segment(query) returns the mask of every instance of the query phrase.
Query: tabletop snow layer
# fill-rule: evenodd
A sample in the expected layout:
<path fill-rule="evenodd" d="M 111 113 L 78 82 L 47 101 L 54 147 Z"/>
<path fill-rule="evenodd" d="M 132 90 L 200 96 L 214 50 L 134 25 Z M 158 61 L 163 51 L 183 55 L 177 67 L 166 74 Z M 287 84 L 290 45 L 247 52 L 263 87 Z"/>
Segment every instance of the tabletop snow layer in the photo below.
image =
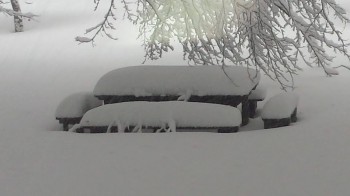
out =
<path fill-rule="evenodd" d="M 250 100 L 264 100 L 266 98 L 267 92 L 267 88 L 263 86 L 259 85 L 255 90 L 252 90 L 252 91 L 248 98 Z"/>
<path fill-rule="evenodd" d="M 55 113 L 56 118 L 69 118 L 82 117 L 87 111 L 91 109 L 102 105 L 102 101 L 98 100 L 96 97 L 95 98 L 91 92 L 78 92 L 80 93 L 75 93 L 65 98 L 59 105 L 56 110 L 56 115 Z"/>
<path fill-rule="evenodd" d="M 239 66 L 219 67 L 221 66 L 135 66 L 133 67 L 127 67 L 114 70 L 106 74 L 100 79 L 95 87 L 94 92 L 95 96 L 108 95 L 128 95 L 141 96 L 164 95 L 196 95 L 200 96 L 209 95 L 247 95 L 258 83 L 260 79 L 260 75 L 254 70 Z"/>
<path fill-rule="evenodd" d="M 240 126 L 241 122 L 241 114 L 239 110 L 234 107 L 216 104 L 177 101 L 159 102 L 148 102 L 140 101 L 138 102 L 127 102 L 112 104 L 107 104 L 89 111 L 84 115 L 80 123 L 80 126 L 108 126 L 112 125 L 117 126 L 122 125 L 123 127 L 132 126 L 143 126 L 158 127 L 165 124 L 178 126 L 179 127 L 233 127 Z"/>
<path fill-rule="evenodd" d="M 290 117 L 294 110 L 297 106 L 298 102 L 298 97 L 295 93 L 289 92 L 285 92 L 274 96 L 267 101 L 263 107 L 262 111 L 261 116 L 264 119 L 275 119 L 286 118 Z"/>

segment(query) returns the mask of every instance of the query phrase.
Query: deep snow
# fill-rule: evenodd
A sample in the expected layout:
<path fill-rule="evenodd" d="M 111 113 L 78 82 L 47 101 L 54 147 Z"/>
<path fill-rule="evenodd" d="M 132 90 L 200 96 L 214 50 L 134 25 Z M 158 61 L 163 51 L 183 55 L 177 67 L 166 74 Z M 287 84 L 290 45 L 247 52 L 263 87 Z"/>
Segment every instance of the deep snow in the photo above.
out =
<path fill-rule="evenodd" d="M 98 96 L 105 95 L 135 95 L 133 96 L 172 95 L 188 96 L 195 95 L 199 96 L 212 95 L 247 95 L 258 83 L 260 79 L 260 73 L 255 70 L 240 66 L 233 67 L 205 66 L 135 66 L 117 69 L 107 73 L 99 79 L 94 89 L 94 94 Z"/>
<path fill-rule="evenodd" d="M 82 117 L 86 112 L 103 104 L 103 101 L 102 101 L 98 99 L 90 92 L 77 92 L 79 93 L 74 93 L 63 99 L 63 101 L 58 105 L 55 113 L 55 117 L 58 118 L 71 118 Z"/>
<path fill-rule="evenodd" d="M 296 93 L 292 92 L 283 92 L 281 93 L 276 95 L 267 100 L 263 107 L 261 111 L 261 118 L 264 119 L 278 119 L 287 118 L 291 117 L 292 114 L 295 109 L 297 109 L 298 105 L 299 97 Z"/>
<path fill-rule="evenodd" d="M 263 196 L 295 195 L 302 196 L 345 196 L 350 192 L 350 120 L 349 87 L 350 73 L 344 69 L 338 76 L 326 77 L 321 69 L 305 69 L 296 79 L 296 91 L 300 96 L 298 122 L 289 127 L 267 130 L 262 130 L 262 119 L 252 119 L 248 126 L 241 128 L 242 132 L 231 134 L 202 133 L 132 134 L 81 134 L 57 131 L 61 129 L 54 117 L 56 107 L 63 98 L 74 92 L 91 91 L 98 80 L 102 75 L 116 68 L 140 64 L 143 55 L 142 48 L 135 40 L 129 25 L 120 27 L 119 41 L 115 42 L 100 39 L 95 48 L 90 45 L 79 45 L 74 42 L 74 37 L 83 34 L 84 30 L 100 21 L 89 14 L 93 11 L 92 2 L 81 0 L 72 1 L 62 0 L 36 0 L 31 4 L 23 4 L 23 11 L 29 11 L 40 15 L 39 22 L 26 23 L 26 31 L 19 34 L 10 33 L 12 19 L 0 15 L 0 160 L 0 194 L 13 196 L 82 195 L 86 196 L 105 195 L 142 195 L 146 196 L 163 195 L 187 195 L 210 196 L 214 195 Z M 167 55 L 162 59 L 150 64 L 184 64 L 181 53 L 176 52 Z M 263 77 L 261 82 L 268 88 L 267 98 L 279 92 L 278 85 Z M 339 57 L 335 59 L 334 65 L 345 64 L 344 58 Z M 349 36 L 348 26 L 343 34 Z M 259 103 L 258 108 L 262 107 L 263 103 Z M 349 1 L 342 0 L 345 5 Z"/>
<path fill-rule="evenodd" d="M 260 84 L 253 90 L 252 90 L 248 97 L 249 100 L 264 100 L 266 98 L 267 92 L 267 88 L 264 86 Z"/>
<path fill-rule="evenodd" d="M 137 102 L 127 102 L 112 104 L 107 104 L 89 111 L 84 115 L 80 123 L 80 126 L 118 126 L 118 130 L 124 131 L 125 127 L 134 126 L 141 128 L 144 127 L 161 127 L 164 125 L 170 128 L 171 132 L 176 132 L 176 127 L 203 127 L 201 128 L 210 127 L 239 127 L 242 121 L 240 109 L 225 105 L 179 101 L 151 102 L 139 101 Z"/>

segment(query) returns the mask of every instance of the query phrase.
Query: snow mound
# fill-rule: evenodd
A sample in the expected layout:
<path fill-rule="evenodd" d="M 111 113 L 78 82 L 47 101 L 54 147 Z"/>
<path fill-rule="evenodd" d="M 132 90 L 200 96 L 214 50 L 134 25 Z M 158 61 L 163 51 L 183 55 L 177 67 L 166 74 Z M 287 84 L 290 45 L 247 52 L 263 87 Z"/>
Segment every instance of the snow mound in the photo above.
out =
<path fill-rule="evenodd" d="M 91 92 L 78 92 L 80 93 L 75 93 L 65 98 L 59 105 L 56 110 L 56 115 L 55 113 L 56 118 L 71 118 L 82 117 L 87 111 L 91 109 L 102 105 L 102 101 L 98 100 L 96 97 L 95 98 Z"/>
<path fill-rule="evenodd" d="M 158 127 L 163 126 L 168 127 L 175 131 L 176 127 L 236 127 L 241 125 L 241 112 L 237 108 L 229 106 L 214 104 L 191 102 L 174 101 L 162 102 L 150 102 L 140 101 L 138 102 L 127 102 L 112 104 L 108 104 L 88 111 L 83 117 L 80 123 L 80 127 L 99 126 L 118 126 L 118 129 L 130 126 L 145 127 Z"/>
<path fill-rule="evenodd" d="M 248 98 L 250 100 L 264 100 L 266 97 L 267 91 L 266 87 L 260 85 L 254 90 L 252 90 L 252 91 Z"/>
<path fill-rule="evenodd" d="M 219 67 L 221 66 L 135 66 L 131 67 L 127 67 L 114 70 L 108 73 L 101 78 L 95 86 L 94 93 L 96 96 L 111 95 L 128 95 L 141 96 L 164 95 L 188 96 L 188 94 L 200 96 L 209 95 L 246 95 L 257 85 L 260 79 L 260 74 L 255 70 L 239 66 Z"/>
<path fill-rule="evenodd" d="M 290 92 L 285 92 L 274 96 L 267 101 L 263 107 L 261 115 L 262 119 L 279 119 L 286 118 L 290 117 L 294 110 L 297 106 L 299 97 L 294 93 Z"/>

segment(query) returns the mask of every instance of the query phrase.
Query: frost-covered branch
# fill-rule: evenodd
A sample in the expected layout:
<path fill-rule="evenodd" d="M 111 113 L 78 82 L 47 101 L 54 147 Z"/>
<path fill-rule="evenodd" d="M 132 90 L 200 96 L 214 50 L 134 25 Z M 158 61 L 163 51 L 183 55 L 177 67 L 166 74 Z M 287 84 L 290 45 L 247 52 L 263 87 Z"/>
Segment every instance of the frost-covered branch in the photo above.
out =
<path fill-rule="evenodd" d="M 29 20 L 33 20 L 34 18 L 38 16 L 30 12 L 24 13 L 21 12 L 21 9 L 18 1 L 16 0 L 11 0 L 11 3 L 12 9 L 9 9 L 2 6 L 2 4 L 6 4 L 9 2 L 5 2 L 1 0 L 0 1 L 0 13 L 4 13 L 6 15 L 12 16 L 14 17 L 15 31 L 16 32 L 22 32 L 23 30 L 23 18 L 25 18 Z"/>
<path fill-rule="evenodd" d="M 7 15 L 12 16 L 17 16 L 29 19 L 30 20 L 36 19 L 34 18 L 39 16 L 30 12 L 23 13 L 21 12 L 16 12 L 11 9 L 9 9 L 5 8 L 0 5 L 0 12 L 1 12 Z M 1 5 L 1 1 L 0 3 Z"/>
<path fill-rule="evenodd" d="M 139 25 L 140 38 L 144 39 L 145 59 L 155 60 L 162 57 L 163 53 L 174 49 L 170 42 L 175 39 L 183 46 L 184 58 L 195 64 L 210 65 L 241 64 L 261 70 L 271 78 L 279 82 L 283 88 L 293 86 L 293 75 L 301 69 L 298 65 L 302 60 L 309 66 L 319 66 L 325 69 L 335 57 L 328 55 L 327 49 L 331 49 L 336 52 L 345 55 L 349 60 L 348 43 L 342 38 L 342 33 L 333 22 L 337 20 L 345 24 L 349 23 L 345 10 L 338 5 L 334 0 L 220 0 L 216 1 L 208 0 L 122 0 L 121 6 L 125 11 L 125 17 L 134 23 Z M 115 8 L 113 4 L 106 15 L 105 20 L 90 29 L 97 30 L 92 38 L 76 39 L 81 42 L 92 42 L 103 26 L 110 23 L 107 18 Z"/>
<path fill-rule="evenodd" d="M 349 66 L 341 65 L 333 68 L 341 68 L 342 67 L 347 69 L 350 70 L 350 67 Z"/>
<path fill-rule="evenodd" d="M 113 22 L 116 19 L 114 11 L 115 9 L 115 4 L 114 0 L 111 0 L 110 3 L 108 10 L 104 17 L 104 18 L 101 22 L 94 26 L 88 29 L 86 29 L 86 34 L 92 33 L 93 35 L 92 37 L 88 37 L 84 36 L 83 37 L 79 36 L 75 37 L 76 41 L 83 43 L 91 42 L 93 43 L 97 35 L 101 33 L 111 39 L 116 40 L 118 39 L 111 35 L 109 31 L 111 30 L 115 30 L 115 28 Z M 98 7 L 100 3 L 100 0 L 94 0 L 95 4 L 96 4 L 95 9 L 95 11 Z"/>

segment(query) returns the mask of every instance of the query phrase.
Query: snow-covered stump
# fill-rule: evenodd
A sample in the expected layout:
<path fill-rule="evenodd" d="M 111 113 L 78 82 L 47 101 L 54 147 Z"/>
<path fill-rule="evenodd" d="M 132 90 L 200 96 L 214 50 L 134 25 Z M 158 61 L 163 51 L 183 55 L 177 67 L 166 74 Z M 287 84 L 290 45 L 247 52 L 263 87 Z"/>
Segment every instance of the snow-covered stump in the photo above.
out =
<path fill-rule="evenodd" d="M 268 100 L 263 107 L 261 116 L 263 121 L 264 121 L 264 128 L 266 129 L 271 128 L 275 128 L 285 126 L 289 126 L 291 122 L 296 122 L 297 120 L 297 111 L 298 97 L 295 93 L 289 92 L 287 93 L 283 93 L 276 95 Z"/>
<path fill-rule="evenodd" d="M 155 102 L 135 101 L 137 102 L 125 102 L 113 104 L 109 104 L 98 107 L 87 112 L 83 117 L 75 132 L 81 133 L 86 132 L 91 133 L 114 132 L 142 132 L 143 129 L 150 129 L 159 132 L 163 131 L 168 132 L 174 132 L 178 129 L 217 129 L 220 133 L 237 132 L 242 122 L 240 110 L 230 106 L 215 104 L 177 101 Z"/>
<path fill-rule="evenodd" d="M 249 69 L 245 67 L 237 66 L 224 67 L 216 66 L 135 66 L 131 67 L 126 67 L 114 70 L 108 73 L 101 78 L 96 85 L 94 91 L 94 95 L 100 99 L 106 104 L 135 101 L 168 101 L 181 100 L 191 102 L 198 102 L 220 104 L 236 107 L 242 102 L 242 125 L 246 125 L 249 120 L 249 109 L 248 96 L 252 90 L 256 87 L 260 79 L 260 74 L 254 69 Z"/>
<path fill-rule="evenodd" d="M 102 101 L 99 100 L 95 97 L 94 97 L 92 93 L 88 92 L 82 92 L 78 93 L 75 93 L 65 98 L 59 105 L 56 110 L 56 115 L 55 113 L 56 118 L 63 126 L 63 130 L 68 131 L 70 125 L 78 124 L 86 112 L 91 109 L 102 105 Z"/>
<path fill-rule="evenodd" d="M 256 114 L 257 104 L 258 101 L 262 101 L 266 98 L 267 90 L 266 88 L 259 85 L 256 89 L 252 90 L 251 94 L 248 96 L 249 106 L 249 116 L 250 118 L 254 118 Z"/>

